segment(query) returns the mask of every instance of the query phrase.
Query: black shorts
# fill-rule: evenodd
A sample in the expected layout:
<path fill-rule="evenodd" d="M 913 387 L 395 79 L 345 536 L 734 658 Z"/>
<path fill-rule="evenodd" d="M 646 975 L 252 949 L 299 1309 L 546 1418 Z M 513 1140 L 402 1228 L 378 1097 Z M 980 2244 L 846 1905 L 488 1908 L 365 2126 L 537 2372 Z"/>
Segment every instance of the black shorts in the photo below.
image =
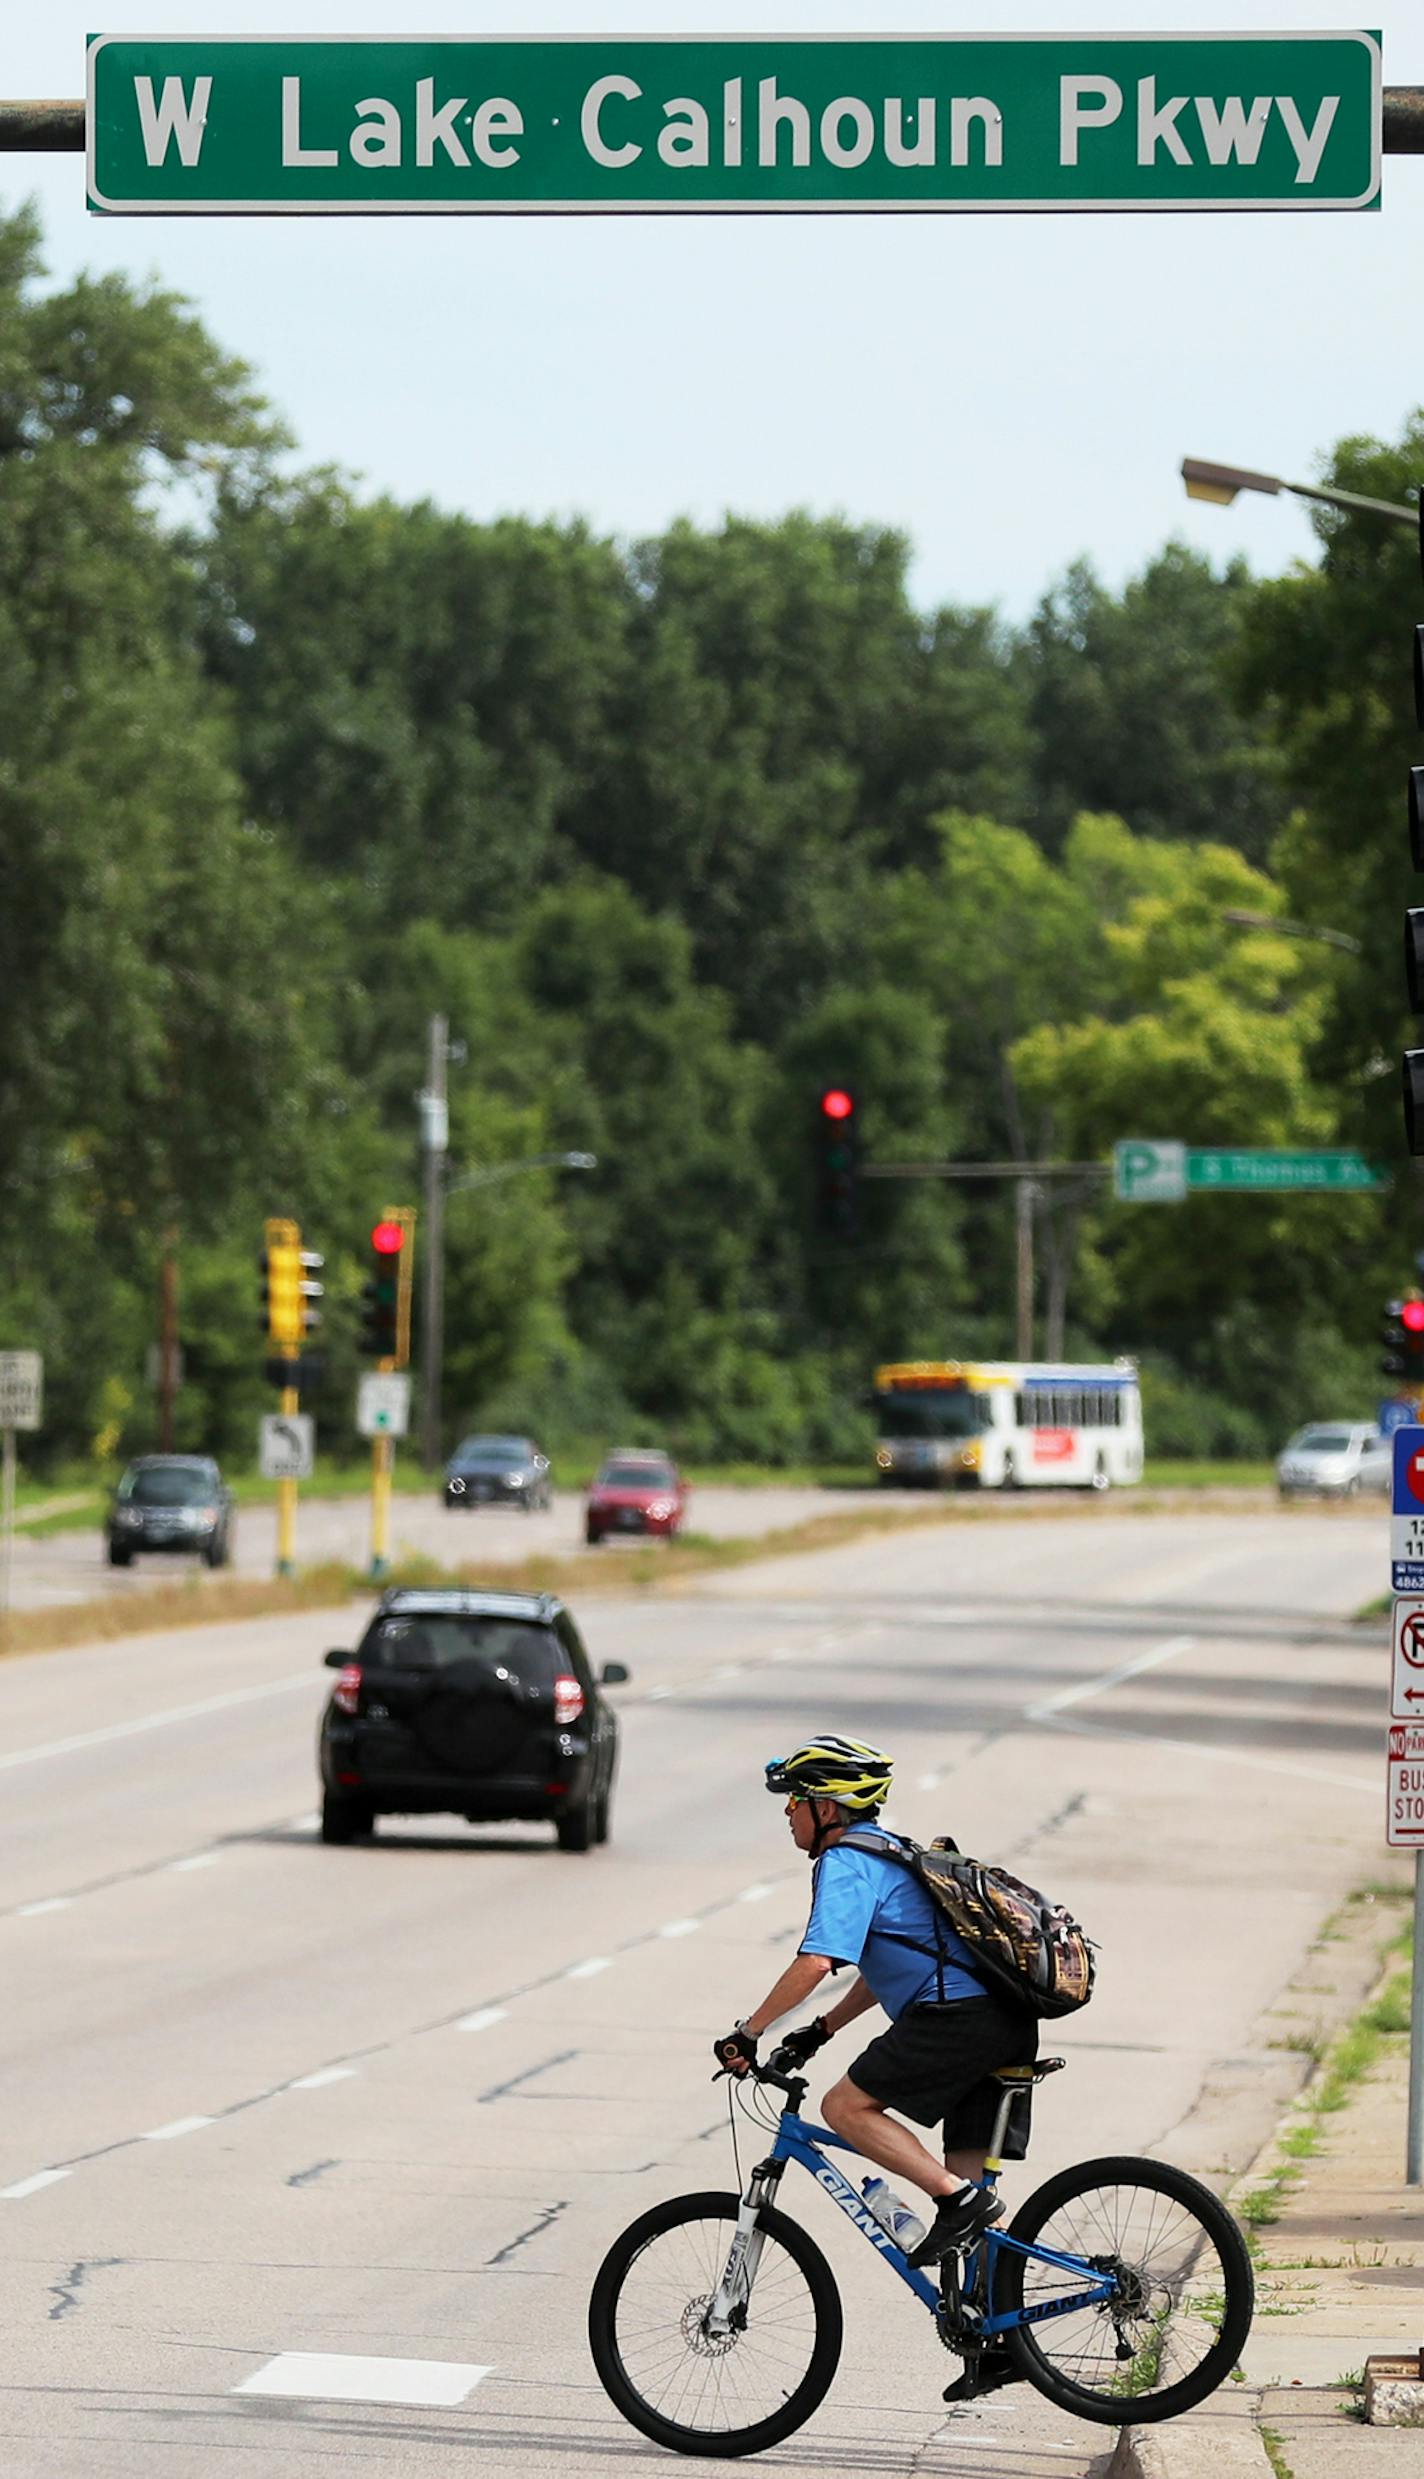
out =
<path fill-rule="evenodd" d="M 990 2145 L 1003 2089 L 992 2077 L 997 2067 L 1033 2063 L 1038 2049 L 1037 2019 L 988 1996 L 912 2007 L 867 2047 L 848 2069 L 849 2080 L 876 2102 L 928 2127 L 943 2122 L 945 2150 L 982 2150 Z M 1032 2089 L 1015 2092 L 1002 2158 L 1020 2159 L 1027 2153 Z"/>

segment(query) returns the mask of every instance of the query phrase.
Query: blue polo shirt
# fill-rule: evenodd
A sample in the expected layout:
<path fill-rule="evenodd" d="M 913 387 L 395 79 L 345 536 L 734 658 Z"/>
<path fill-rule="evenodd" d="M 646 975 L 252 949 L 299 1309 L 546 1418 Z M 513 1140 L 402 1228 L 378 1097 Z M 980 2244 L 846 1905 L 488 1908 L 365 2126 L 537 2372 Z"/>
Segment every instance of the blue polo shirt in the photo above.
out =
<path fill-rule="evenodd" d="M 985 1983 L 975 1975 L 968 1949 L 907 1868 L 895 1861 L 833 1843 L 814 1864 L 812 1909 L 799 1951 L 856 1966 L 883 2011 L 893 2020 L 916 2004 L 985 1996 Z M 877 1826 L 857 1826 L 854 1831 L 893 1840 Z M 935 1956 L 937 1941 L 944 1953 L 943 1988 Z M 894 1939 L 913 1938 L 919 1951 Z"/>

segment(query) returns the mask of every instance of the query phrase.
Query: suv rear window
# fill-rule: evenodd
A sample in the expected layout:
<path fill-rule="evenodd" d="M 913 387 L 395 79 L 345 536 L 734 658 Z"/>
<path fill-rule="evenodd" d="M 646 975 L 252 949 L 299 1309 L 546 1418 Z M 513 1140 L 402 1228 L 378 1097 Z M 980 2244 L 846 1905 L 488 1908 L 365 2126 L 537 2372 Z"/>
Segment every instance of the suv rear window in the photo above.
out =
<path fill-rule="evenodd" d="M 446 1612 L 394 1614 L 378 1620 L 363 1641 L 362 1658 L 386 1668 L 432 1670 L 480 1658 L 493 1670 L 505 1670 L 524 1685 L 549 1688 L 566 1667 L 561 1648 L 550 1628 L 525 1621 Z"/>

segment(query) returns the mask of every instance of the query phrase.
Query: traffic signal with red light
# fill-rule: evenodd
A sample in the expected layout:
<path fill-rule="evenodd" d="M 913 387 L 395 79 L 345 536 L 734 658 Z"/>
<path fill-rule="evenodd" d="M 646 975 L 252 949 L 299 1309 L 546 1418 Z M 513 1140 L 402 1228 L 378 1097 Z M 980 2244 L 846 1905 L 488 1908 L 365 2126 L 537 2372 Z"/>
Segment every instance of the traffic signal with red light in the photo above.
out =
<path fill-rule="evenodd" d="M 858 1225 L 858 1179 L 860 1150 L 857 1095 L 848 1085 L 838 1082 L 823 1086 L 816 1093 L 813 1120 L 816 1226 L 824 1236 L 846 1240 L 854 1238 Z"/>
<path fill-rule="evenodd" d="M 1379 1364 L 1381 1373 L 1403 1380 L 1406 1385 L 1424 1387 L 1424 1297 L 1413 1293 L 1387 1305 L 1382 1330 L 1384 1352 Z"/>
<path fill-rule="evenodd" d="M 410 1312 L 413 1276 L 413 1211 L 401 1209 L 384 1214 L 370 1231 L 370 1270 L 363 1289 L 362 1322 L 358 1346 L 363 1354 L 403 1367 L 410 1357 Z"/>

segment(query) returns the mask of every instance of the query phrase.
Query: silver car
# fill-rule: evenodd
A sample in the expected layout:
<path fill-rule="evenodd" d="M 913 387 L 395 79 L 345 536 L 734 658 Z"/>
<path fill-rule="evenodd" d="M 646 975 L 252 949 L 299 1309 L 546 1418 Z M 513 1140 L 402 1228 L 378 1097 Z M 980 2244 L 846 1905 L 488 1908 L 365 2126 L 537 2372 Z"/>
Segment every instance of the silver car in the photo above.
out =
<path fill-rule="evenodd" d="M 1341 1498 L 1365 1491 L 1387 1491 L 1391 1484 L 1393 1453 L 1391 1440 L 1369 1425 L 1341 1422 L 1312 1424 L 1295 1433 L 1276 1462 L 1278 1490 L 1284 1500 L 1307 1492 Z"/>

